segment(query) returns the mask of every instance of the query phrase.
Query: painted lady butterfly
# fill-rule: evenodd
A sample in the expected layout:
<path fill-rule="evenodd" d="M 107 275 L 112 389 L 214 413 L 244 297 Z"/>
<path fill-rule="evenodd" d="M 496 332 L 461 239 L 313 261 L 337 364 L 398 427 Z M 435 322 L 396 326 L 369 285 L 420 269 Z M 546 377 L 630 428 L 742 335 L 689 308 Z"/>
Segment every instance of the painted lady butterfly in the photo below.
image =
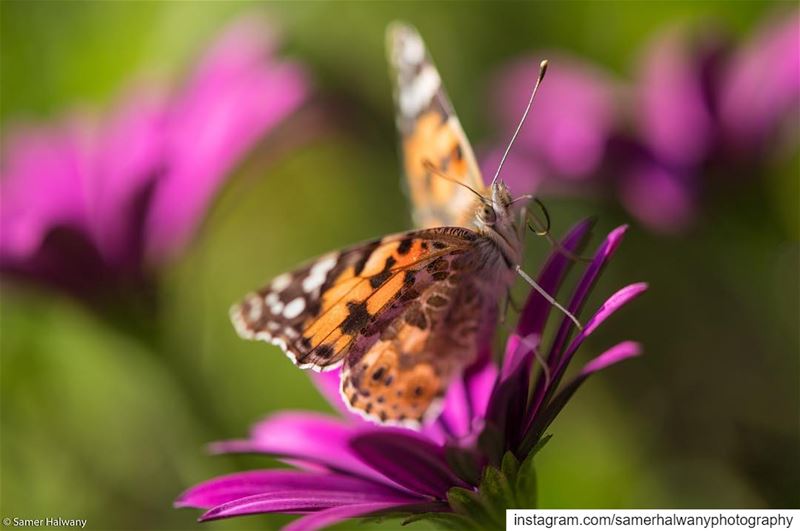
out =
<path fill-rule="evenodd" d="M 525 201 L 514 201 L 503 181 L 495 180 L 486 188 L 471 149 L 419 34 L 410 26 L 394 24 L 388 30 L 389 59 L 394 71 L 397 122 L 402 141 L 403 161 L 417 230 L 389 236 L 325 255 L 275 279 L 264 288 L 248 295 L 229 312 L 236 329 L 243 338 L 267 341 L 280 346 L 297 366 L 323 371 L 341 367 L 341 393 L 351 409 L 374 421 L 416 427 L 435 409 L 430 406 L 445 393 L 449 381 L 474 359 L 491 339 L 497 322 L 499 301 L 508 292 L 522 259 Z"/>

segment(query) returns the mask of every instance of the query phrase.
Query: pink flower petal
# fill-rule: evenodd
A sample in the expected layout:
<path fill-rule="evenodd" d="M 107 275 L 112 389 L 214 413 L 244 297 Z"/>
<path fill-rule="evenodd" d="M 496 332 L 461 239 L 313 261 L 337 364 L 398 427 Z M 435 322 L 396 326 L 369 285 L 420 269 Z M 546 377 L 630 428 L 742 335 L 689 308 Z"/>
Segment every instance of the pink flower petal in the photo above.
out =
<path fill-rule="evenodd" d="M 580 373 L 581 376 L 586 377 L 592 374 L 631 357 L 637 356 L 641 354 L 641 345 L 635 342 L 627 341 L 616 345 L 598 356 L 584 366 Z"/>
<path fill-rule="evenodd" d="M 450 488 L 454 486 L 466 486 L 452 471 L 447 464 L 442 447 L 434 444 L 423 436 L 410 431 L 392 428 L 385 428 L 353 437 L 350 444 L 352 449 L 364 462 L 401 485 L 414 492 L 443 499 Z"/>
<path fill-rule="evenodd" d="M 535 290 L 531 290 L 530 294 L 520 315 L 516 329 L 515 336 L 522 337 L 532 334 L 541 335 L 548 316 L 552 310 L 550 303 L 546 300 Z M 567 273 L 575 262 L 571 259 L 555 249 L 550 255 L 536 280 L 542 288 L 551 295 L 555 297 Z M 574 253 L 579 252 L 587 237 L 594 223 L 592 220 L 584 220 L 573 227 L 560 243 L 567 250 Z M 509 340 L 506 350 L 506 359 L 510 353 L 516 350 L 516 341 Z"/>
<path fill-rule="evenodd" d="M 706 155 L 711 143 L 712 119 L 705 101 L 700 70 L 695 51 L 688 49 L 687 38 L 677 29 L 665 33 L 652 43 L 640 63 L 638 81 L 635 86 L 637 94 L 636 110 L 634 117 L 638 123 L 640 132 L 645 142 L 658 157 L 675 165 L 686 166 L 699 164 Z"/>
<path fill-rule="evenodd" d="M 235 500 L 216 506 L 205 513 L 200 517 L 200 521 L 206 521 L 252 514 L 278 512 L 291 513 L 315 511 L 338 507 L 370 503 L 381 503 L 391 505 L 405 505 L 416 500 L 399 497 L 390 497 L 364 492 L 345 492 L 315 489 L 301 491 L 276 492 L 264 494 L 259 494 Z"/>
<path fill-rule="evenodd" d="M 365 516 L 376 512 L 389 509 L 402 507 L 402 504 L 382 502 L 373 502 L 341 506 L 323 510 L 299 518 L 283 528 L 286 531 L 312 531 L 325 528 L 347 519 L 361 516 Z"/>
<path fill-rule="evenodd" d="M 604 154 L 606 141 L 615 119 L 615 85 L 605 73 L 575 58 L 556 53 L 542 52 L 516 61 L 501 71 L 494 89 L 494 106 L 503 126 L 504 136 L 510 136 L 522 114 L 537 76 L 541 58 L 548 57 L 550 63 L 546 79 L 541 85 L 535 106 L 526 125 L 521 132 L 516 149 L 530 151 L 560 176 L 570 179 L 582 179 L 587 177 L 598 167 Z"/>
<path fill-rule="evenodd" d="M 533 440 L 537 440 L 557 416 L 584 381 L 592 374 L 624 360 L 641 354 L 641 347 L 638 343 L 627 341 L 614 346 L 598 356 L 586 365 L 576 377 L 562 388 L 547 405 L 542 414 L 537 417 L 535 423 L 531 426 L 529 437 Z"/>
<path fill-rule="evenodd" d="M 48 231 L 55 226 L 69 226 L 82 231 L 88 231 L 89 223 L 86 194 L 87 166 L 90 155 L 87 144 L 89 133 L 88 121 L 80 119 L 68 122 L 52 129 L 40 128 L 18 129 L 4 141 L 2 173 L 0 177 L 0 220 L 2 227 L 0 234 L 0 256 L 3 262 L 21 262 L 37 251 Z"/>
<path fill-rule="evenodd" d="M 693 190 L 686 184 L 689 179 L 653 161 L 642 161 L 631 165 L 625 172 L 620 191 L 622 204 L 636 217 L 651 228 L 663 233 L 676 233 L 686 228 L 694 219 L 696 207 Z"/>
<path fill-rule="evenodd" d="M 340 391 L 341 383 L 341 371 L 339 370 L 320 372 L 310 371 L 309 375 L 312 381 L 320 392 L 327 400 L 342 416 L 355 425 L 371 426 L 375 425 L 349 409 L 345 403 Z"/>
<path fill-rule="evenodd" d="M 357 428 L 333 417 L 309 412 L 282 412 L 269 417 L 256 425 L 253 429 L 250 440 L 218 443 L 211 448 L 216 451 L 227 452 L 260 452 L 304 460 L 325 465 L 332 470 L 345 472 L 393 486 L 393 482 L 361 461 L 350 448 L 350 440 L 360 432 L 380 429 L 376 427 Z"/>
<path fill-rule="evenodd" d="M 800 12 L 796 11 L 779 14 L 771 18 L 759 28 L 749 42 L 732 59 L 721 84 L 722 89 L 720 115 L 733 149 L 757 149 L 780 124 L 792 120 L 796 123 L 800 96 Z"/>
<path fill-rule="evenodd" d="M 255 31 L 249 21 L 243 31 L 241 25 L 233 25 L 211 52 L 170 116 L 169 168 L 155 195 L 151 213 L 147 221 L 148 253 L 153 259 L 173 252 L 186 243 L 206 210 L 213 195 L 241 157 L 266 133 L 299 107 L 307 95 L 307 81 L 304 73 L 296 64 L 275 64 L 268 55 L 269 47 L 264 40 L 265 30 Z"/>
<path fill-rule="evenodd" d="M 310 473 L 291 470 L 279 470 L 259 470 L 238 473 L 217 477 L 194 486 L 182 494 L 175 502 L 176 507 L 191 507 L 207 509 L 239 499 L 260 494 L 298 492 L 313 490 L 326 490 L 358 493 L 365 492 L 388 496 L 400 496 L 401 492 L 373 482 L 347 475 L 327 473 Z"/>

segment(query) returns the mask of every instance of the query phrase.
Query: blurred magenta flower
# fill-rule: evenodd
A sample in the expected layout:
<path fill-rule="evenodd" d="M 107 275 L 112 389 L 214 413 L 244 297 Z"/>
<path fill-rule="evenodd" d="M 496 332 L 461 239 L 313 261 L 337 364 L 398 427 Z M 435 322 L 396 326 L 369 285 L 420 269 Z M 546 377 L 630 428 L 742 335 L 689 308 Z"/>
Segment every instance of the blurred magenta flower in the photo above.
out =
<path fill-rule="evenodd" d="M 765 22 L 751 40 L 736 50 L 710 31 L 701 36 L 684 28 L 669 28 L 654 39 L 641 56 L 632 82 L 626 85 L 576 59 L 555 55 L 540 94 L 541 100 L 531 116 L 531 124 L 521 134 L 504 171 L 508 181 L 519 185 L 514 190 L 529 192 L 544 187 L 555 193 L 588 194 L 607 186 L 616 192 L 622 205 L 647 226 L 662 232 L 676 232 L 693 223 L 712 173 L 724 174 L 728 183 L 733 175 L 750 173 L 763 162 L 773 144 L 796 144 L 798 110 L 800 103 L 800 15 L 796 12 Z M 494 113 L 502 130 L 509 132 L 522 109 L 537 72 L 538 59 L 517 60 L 500 70 L 494 85 Z M 499 155 L 498 149 L 489 149 L 484 159 L 485 167 L 495 169 Z M 507 140 L 502 138 L 497 145 L 504 146 Z M 536 58 L 548 56 L 537 52 Z"/>
<path fill-rule="evenodd" d="M 564 317 L 544 358 L 537 348 L 551 307 L 536 291 L 531 293 L 505 349 L 502 365 L 498 366 L 488 352 L 450 386 L 440 418 L 418 431 L 372 425 L 347 410 L 338 392 L 339 376 L 335 371 L 313 375 L 322 393 L 342 412 L 343 418 L 307 412 L 284 412 L 273 415 L 256 425 L 248 439 L 220 442 L 211 446 L 214 453 L 253 453 L 271 455 L 293 465 L 293 469 L 248 471 L 216 478 L 190 488 L 179 497 L 175 506 L 205 509 L 201 521 L 258 513 L 304 514 L 285 528 L 295 530 L 318 529 L 355 516 L 390 514 L 445 520 L 459 528 L 474 524 L 479 528 L 503 527 L 505 507 L 536 507 L 533 456 L 548 438 L 544 433 L 575 391 L 591 374 L 640 353 L 640 345 L 626 340 L 593 359 L 569 382 L 559 387 L 568 365 L 584 341 L 609 317 L 647 288 L 641 282 L 621 289 L 598 308 L 580 332 L 573 334 L 573 322 Z M 625 226 L 610 232 L 575 288 L 568 308 L 579 313 L 603 269 L 622 240 Z M 561 254 L 552 254 L 537 279 L 548 292 L 556 294 L 572 263 Z M 575 252 L 584 244 L 592 223 L 583 221 L 564 238 L 563 247 Z M 530 382 L 535 360 L 546 363 L 529 394 Z"/>
<path fill-rule="evenodd" d="M 99 121 L 80 114 L 54 124 L 18 127 L 6 136 L 0 184 L 0 266 L 2 272 L 52 284 L 85 298 L 101 293 L 108 297 L 121 288 L 148 280 L 150 269 L 179 251 L 193 235 L 221 184 L 249 149 L 302 104 L 308 93 L 306 75 L 298 65 L 275 59 L 275 43 L 268 27 L 254 18 L 236 22 L 228 27 L 205 54 L 184 88 L 169 98 L 141 90 L 130 95 L 111 116 Z"/>
<path fill-rule="evenodd" d="M 519 193 L 531 192 L 545 175 L 554 175 L 568 181 L 579 181 L 590 177 L 603 160 L 607 139 L 614 128 L 618 115 L 617 107 L 618 89 L 611 77 L 599 69 L 577 59 L 561 54 L 543 52 L 542 57 L 549 58 L 551 65 L 545 82 L 540 87 L 532 123 L 521 131 L 514 149 L 507 160 L 504 175 L 515 191 Z M 513 131 L 528 100 L 530 88 L 535 84 L 539 68 L 531 68 L 532 63 L 526 58 L 514 61 L 503 68 L 495 80 L 491 91 L 493 104 L 500 127 L 504 130 Z M 501 145 L 486 155 L 485 160 L 486 175 L 493 175 L 505 147 Z"/>
<path fill-rule="evenodd" d="M 800 109 L 800 11 L 772 17 L 760 26 L 748 43 L 734 53 L 722 75 L 720 90 L 721 94 L 719 106 L 720 119 L 731 150 L 743 149 L 760 151 L 783 123 L 796 128 Z"/>

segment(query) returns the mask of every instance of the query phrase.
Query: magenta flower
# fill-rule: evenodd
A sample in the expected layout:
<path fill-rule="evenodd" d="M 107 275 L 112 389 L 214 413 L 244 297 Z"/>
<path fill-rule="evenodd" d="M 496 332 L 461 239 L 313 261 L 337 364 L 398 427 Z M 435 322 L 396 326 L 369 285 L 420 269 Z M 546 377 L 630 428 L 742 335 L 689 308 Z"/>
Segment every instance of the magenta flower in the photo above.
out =
<path fill-rule="evenodd" d="M 549 58 L 551 66 L 537 96 L 537 103 L 529 126 L 523 128 L 507 161 L 504 174 L 516 192 L 532 192 L 546 176 L 556 176 L 566 182 L 579 182 L 592 176 L 605 157 L 606 143 L 618 120 L 617 103 L 619 89 L 611 77 L 599 69 L 577 59 L 563 54 L 543 52 L 541 56 Z M 492 86 L 492 107 L 497 111 L 493 113 L 503 130 L 513 131 L 528 100 L 529 92 L 538 75 L 538 62 L 531 57 L 512 61 L 501 69 Z M 502 154 L 504 145 L 490 151 L 482 160 L 485 175 L 493 175 Z"/>
<path fill-rule="evenodd" d="M 591 374 L 640 353 L 640 345 L 626 340 L 593 359 L 567 384 L 559 386 L 567 367 L 584 341 L 608 318 L 647 288 L 640 283 L 622 288 L 597 309 L 581 332 L 575 334 L 571 320 L 563 318 L 547 352 L 539 351 L 540 339 L 551 307 L 536 291 L 531 293 L 505 351 L 501 367 L 487 354 L 450 386 L 440 418 L 417 432 L 406 429 L 375 426 L 348 412 L 338 394 L 338 374 L 330 373 L 315 374 L 315 382 L 342 414 L 343 418 L 307 412 L 279 412 L 256 425 L 248 439 L 221 442 L 211 446 L 214 453 L 246 452 L 275 456 L 292 465 L 292 469 L 249 471 L 216 478 L 192 487 L 179 497 L 175 506 L 205 509 L 201 521 L 258 513 L 282 512 L 302 515 L 285 529 L 317 529 L 355 516 L 394 514 L 448 521 L 462 529 L 471 522 L 481 528 L 503 526 L 505 507 L 535 507 L 533 456 L 548 438 L 545 432 L 575 391 Z M 619 245 L 626 229 L 622 226 L 609 234 L 575 288 L 568 308 L 579 313 L 602 270 Z M 572 263 L 562 255 L 553 253 L 539 275 L 540 284 L 551 293 L 556 293 Z M 582 222 L 562 240 L 565 247 L 576 252 L 584 243 L 592 223 Z M 546 360 L 547 371 L 540 371 L 530 394 L 530 379 L 537 360 Z"/>
<path fill-rule="evenodd" d="M 730 150 L 745 149 L 750 152 L 763 149 L 767 141 L 775 136 L 776 130 L 783 124 L 796 125 L 800 103 L 800 12 L 781 14 L 771 18 L 761 25 L 747 44 L 737 51 L 728 63 L 722 77 L 720 89 L 721 94 L 719 108 L 720 118 Z"/>
<path fill-rule="evenodd" d="M 257 141 L 299 107 L 307 96 L 307 78 L 298 65 L 274 59 L 274 42 L 263 24 L 251 19 L 230 26 L 204 56 L 185 88 L 169 98 L 142 91 L 130 96 L 111 116 L 101 121 L 78 115 L 54 125 L 19 127 L 6 136 L 0 185 L 0 267 L 4 273 L 53 284 L 85 298 L 102 292 L 108 295 L 129 284 L 139 285 L 149 276 L 148 268 L 167 259 L 185 245 L 201 221 L 216 191 L 239 160 Z"/>
<path fill-rule="evenodd" d="M 691 225 L 709 192 L 710 174 L 725 175 L 723 182 L 732 183 L 733 176 L 758 174 L 773 146 L 796 145 L 797 127 L 793 127 L 800 104 L 800 14 L 795 12 L 765 22 L 748 42 L 736 49 L 710 31 L 700 35 L 685 28 L 670 28 L 656 36 L 639 59 L 632 82 L 625 84 L 579 60 L 551 54 L 551 66 L 539 96 L 550 101 L 537 105 L 504 170 L 506 178 L 528 192 L 544 187 L 555 193 L 587 194 L 609 187 L 629 211 L 651 229 L 673 233 Z M 538 58 L 549 56 L 543 52 L 522 60 L 516 60 L 500 71 L 494 85 L 494 115 L 503 131 L 498 145 L 503 147 L 515 117 L 520 113 L 537 70 Z M 498 149 L 487 149 L 486 167 L 496 168 Z"/>

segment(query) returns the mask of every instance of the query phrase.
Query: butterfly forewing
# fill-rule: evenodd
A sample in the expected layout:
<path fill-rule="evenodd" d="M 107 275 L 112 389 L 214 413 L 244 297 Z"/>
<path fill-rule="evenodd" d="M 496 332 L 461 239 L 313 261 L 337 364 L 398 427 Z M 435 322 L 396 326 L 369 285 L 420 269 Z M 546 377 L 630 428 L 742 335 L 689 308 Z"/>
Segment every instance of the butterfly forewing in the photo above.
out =
<path fill-rule="evenodd" d="M 389 57 L 393 77 L 398 128 L 400 133 L 403 164 L 415 222 L 418 227 L 432 227 L 450 225 L 470 227 L 475 197 L 468 189 L 434 174 L 426 165 L 430 164 L 450 178 L 466 184 L 478 191 L 483 191 L 485 186 L 471 147 L 441 83 L 441 78 L 428 53 L 421 37 L 412 27 L 397 23 L 390 26 L 387 34 Z"/>
<path fill-rule="evenodd" d="M 262 289 L 247 296 L 230 310 L 231 318 L 239 334 L 244 338 L 267 341 L 279 345 L 297 365 L 322 370 L 337 367 L 357 341 L 360 348 L 366 348 L 364 341 L 377 335 L 437 277 L 426 267 L 441 257 L 467 249 L 477 236 L 474 232 L 459 228 L 438 228 L 389 236 L 380 240 L 368 242 L 340 252 L 328 254 L 291 272 L 278 276 Z"/>

